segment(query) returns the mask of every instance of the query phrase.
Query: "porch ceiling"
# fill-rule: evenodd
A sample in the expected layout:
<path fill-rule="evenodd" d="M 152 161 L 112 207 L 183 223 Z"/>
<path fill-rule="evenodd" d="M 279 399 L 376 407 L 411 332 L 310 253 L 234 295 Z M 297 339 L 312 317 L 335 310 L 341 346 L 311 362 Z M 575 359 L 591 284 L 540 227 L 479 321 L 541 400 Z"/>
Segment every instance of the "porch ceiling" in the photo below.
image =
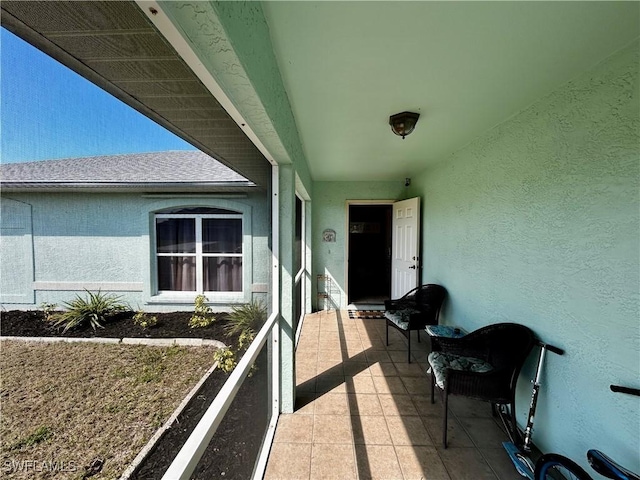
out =
<path fill-rule="evenodd" d="M 399 180 L 417 173 L 431 163 L 441 161 L 482 134 L 612 54 L 640 35 L 640 2 L 275 2 L 262 2 L 277 62 L 313 180 Z M 269 183 L 268 162 L 134 2 L 1 1 L 3 25 L 259 185 Z M 404 140 L 390 133 L 387 117 L 405 109 L 421 113 L 415 132 Z"/>
<path fill-rule="evenodd" d="M 441 161 L 485 132 L 570 80 L 629 43 L 640 34 L 640 4 L 636 2 L 438 2 L 387 2 L 265 2 L 263 6 L 283 79 L 289 97 L 313 178 L 317 180 L 401 179 L 423 169 L 429 163 Z M 406 110 L 419 112 L 421 116 L 413 133 L 404 140 L 390 132 L 388 116 Z"/>

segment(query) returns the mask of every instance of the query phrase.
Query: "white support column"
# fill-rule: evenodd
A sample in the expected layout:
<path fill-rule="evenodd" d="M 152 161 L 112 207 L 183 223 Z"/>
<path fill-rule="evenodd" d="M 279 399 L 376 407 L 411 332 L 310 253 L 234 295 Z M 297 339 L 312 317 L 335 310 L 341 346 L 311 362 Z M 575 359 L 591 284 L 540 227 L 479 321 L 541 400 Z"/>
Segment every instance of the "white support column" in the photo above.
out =
<path fill-rule="evenodd" d="M 312 301 L 314 293 L 313 288 L 312 273 L 313 269 L 312 262 L 312 249 L 313 245 L 312 238 L 313 240 L 312 231 L 312 206 L 311 201 L 305 201 L 304 205 L 305 207 L 305 238 L 303 255 L 306 257 L 305 262 L 307 275 L 304 281 L 306 282 L 305 289 L 306 292 L 305 301 L 303 308 L 305 314 L 312 312 Z"/>
<path fill-rule="evenodd" d="M 295 400 L 295 344 L 294 317 L 295 287 L 294 254 L 295 220 L 295 172 L 291 165 L 281 165 L 277 167 L 279 172 L 278 200 L 279 208 L 279 241 L 280 283 L 280 350 L 281 412 L 286 413 L 293 412 Z"/>

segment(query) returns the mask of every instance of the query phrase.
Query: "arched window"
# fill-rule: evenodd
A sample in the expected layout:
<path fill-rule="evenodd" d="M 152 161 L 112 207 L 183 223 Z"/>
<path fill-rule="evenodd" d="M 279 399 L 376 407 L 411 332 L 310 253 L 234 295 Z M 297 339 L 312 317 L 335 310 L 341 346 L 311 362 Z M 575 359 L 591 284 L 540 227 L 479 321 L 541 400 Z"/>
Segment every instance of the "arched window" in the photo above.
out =
<path fill-rule="evenodd" d="M 197 293 L 218 292 L 243 292 L 243 238 L 242 213 L 217 208 L 195 207 L 181 207 L 159 211 L 155 215 L 155 221 L 157 280 L 158 293 L 169 292 L 193 292 Z"/>

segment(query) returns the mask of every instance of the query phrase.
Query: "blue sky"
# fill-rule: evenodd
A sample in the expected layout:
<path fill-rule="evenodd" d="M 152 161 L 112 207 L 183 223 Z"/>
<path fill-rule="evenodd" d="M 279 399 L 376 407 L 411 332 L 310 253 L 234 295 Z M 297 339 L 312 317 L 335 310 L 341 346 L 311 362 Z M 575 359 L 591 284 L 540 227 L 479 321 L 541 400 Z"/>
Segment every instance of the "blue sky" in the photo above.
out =
<path fill-rule="evenodd" d="M 5 163 L 101 155 L 173 150 L 195 150 L 192 146 L 38 50 L 4 29 L 0 29 L 0 83 L 1 121 L 0 125 L 1 143 L 0 162 Z"/>

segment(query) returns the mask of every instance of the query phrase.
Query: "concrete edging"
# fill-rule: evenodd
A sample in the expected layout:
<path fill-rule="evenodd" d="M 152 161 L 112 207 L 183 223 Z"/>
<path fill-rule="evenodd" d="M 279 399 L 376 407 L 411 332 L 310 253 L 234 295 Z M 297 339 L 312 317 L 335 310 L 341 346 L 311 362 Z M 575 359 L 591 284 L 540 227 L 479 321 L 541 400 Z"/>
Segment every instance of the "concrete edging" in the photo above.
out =
<path fill-rule="evenodd" d="M 29 337 L 7 336 L 0 336 L 0 341 L 8 340 L 9 341 L 19 341 L 39 343 L 58 343 L 62 342 L 75 343 L 89 343 L 112 344 L 136 345 L 155 346 L 210 346 L 220 348 L 226 348 L 226 346 L 222 341 L 198 338 L 170 338 L 166 339 L 162 338 L 116 338 L 96 337 L 86 338 L 64 337 Z"/>

